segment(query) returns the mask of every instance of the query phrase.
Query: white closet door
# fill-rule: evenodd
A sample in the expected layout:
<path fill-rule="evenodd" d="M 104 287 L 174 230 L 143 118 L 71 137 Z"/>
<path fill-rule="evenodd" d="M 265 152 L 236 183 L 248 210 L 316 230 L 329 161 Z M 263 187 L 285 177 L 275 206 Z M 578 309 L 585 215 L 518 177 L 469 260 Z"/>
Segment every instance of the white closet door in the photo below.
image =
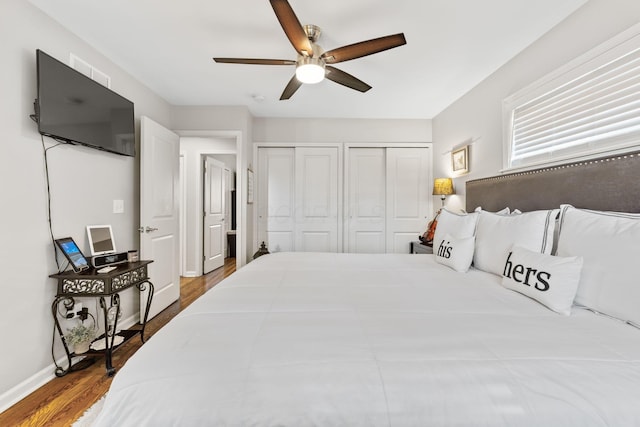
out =
<path fill-rule="evenodd" d="M 423 233 L 428 221 L 429 201 L 431 190 L 428 186 L 430 179 L 430 150 L 423 148 L 387 148 L 386 154 L 387 174 L 387 193 L 386 244 L 388 253 L 410 253 L 410 243 Z"/>
<path fill-rule="evenodd" d="M 295 152 L 294 148 L 259 148 L 258 153 L 259 168 L 258 173 L 258 243 L 265 241 L 270 252 L 289 251 L 295 251 Z"/>
<path fill-rule="evenodd" d="M 348 237 L 346 251 L 352 253 L 386 253 L 385 223 L 386 177 L 385 147 L 378 148 L 349 148 L 347 211 L 348 210 L 346 229 Z"/>
<path fill-rule="evenodd" d="M 296 236 L 295 245 L 296 251 L 305 252 L 338 252 L 338 147 L 296 147 L 295 152 L 296 176 L 295 184 L 296 210 Z"/>

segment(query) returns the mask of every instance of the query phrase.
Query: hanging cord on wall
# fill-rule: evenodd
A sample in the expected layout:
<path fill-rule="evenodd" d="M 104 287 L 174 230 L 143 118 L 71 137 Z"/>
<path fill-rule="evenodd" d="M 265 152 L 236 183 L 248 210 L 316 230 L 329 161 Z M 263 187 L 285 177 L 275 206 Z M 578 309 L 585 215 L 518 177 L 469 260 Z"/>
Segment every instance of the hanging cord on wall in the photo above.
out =
<path fill-rule="evenodd" d="M 51 198 L 50 183 L 48 163 L 47 153 L 49 149 L 55 148 L 62 144 L 61 142 L 49 147 L 45 147 L 44 137 L 41 133 L 41 139 L 43 151 L 45 172 L 46 185 L 47 195 L 47 217 L 49 228 L 51 240 L 54 250 L 54 257 L 58 271 L 60 271 L 60 265 L 58 259 L 58 255 L 53 232 L 51 213 Z"/>

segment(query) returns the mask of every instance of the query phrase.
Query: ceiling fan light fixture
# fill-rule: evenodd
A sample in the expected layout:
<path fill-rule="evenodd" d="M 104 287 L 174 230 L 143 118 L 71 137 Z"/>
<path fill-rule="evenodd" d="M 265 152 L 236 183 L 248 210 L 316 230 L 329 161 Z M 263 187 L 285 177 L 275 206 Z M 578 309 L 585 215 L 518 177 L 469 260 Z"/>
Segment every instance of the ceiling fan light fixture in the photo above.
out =
<path fill-rule="evenodd" d="M 307 57 L 300 57 L 297 64 L 296 71 L 296 78 L 301 82 L 307 84 L 315 84 L 321 82 L 325 76 L 325 70 L 323 61 L 319 58 Z"/>
<path fill-rule="evenodd" d="M 228 63 L 262 65 L 296 65 L 295 75 L 291 77 L 279 100 L 288 100 L 304 84 L 315 84 L 321 82 L 325 77 L 329 80 L 346 87 L 363 93 L 371 89 L 370 85 L 343 71 L 332 66 L 334 64 L 374 54 L 406 44 L 406 39 L 403 33 L 395 34 L 363 41 L 324 51 L 317 43 L 322 31 L 318 26 L 309 24 L 304 26 L 300 23 L 288 0 L 270 0 L 271 5 L 286 36 L 298 55 L 296 61 L 279 59 L 241 58 L 226 58 L 214 57 L 215 63 Z"/>

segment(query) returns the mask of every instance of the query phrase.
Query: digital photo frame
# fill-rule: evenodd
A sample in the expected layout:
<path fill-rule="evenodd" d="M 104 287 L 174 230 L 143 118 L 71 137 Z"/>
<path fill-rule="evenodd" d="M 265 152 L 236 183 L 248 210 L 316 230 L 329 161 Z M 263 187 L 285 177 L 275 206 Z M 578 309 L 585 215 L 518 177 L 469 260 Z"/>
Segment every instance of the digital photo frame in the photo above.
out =
<path fill-rule="evenodd" d="M 88 262 L 78 247 L 74 240 L 70 237 L 65 237 L 67 238 L 56 239 L 55 242 L 67 259 L 75 272 L 80 272 L 86 270 L 90 268 Z"/>
<path fill-rule="evenodd" d="M 91 255 L 94 256 L 114 253 L 116 252 L 116 248 L 111 225 L 91 225 L 86 227 L 87 231 L 87 234 L 90 246 Z"/>

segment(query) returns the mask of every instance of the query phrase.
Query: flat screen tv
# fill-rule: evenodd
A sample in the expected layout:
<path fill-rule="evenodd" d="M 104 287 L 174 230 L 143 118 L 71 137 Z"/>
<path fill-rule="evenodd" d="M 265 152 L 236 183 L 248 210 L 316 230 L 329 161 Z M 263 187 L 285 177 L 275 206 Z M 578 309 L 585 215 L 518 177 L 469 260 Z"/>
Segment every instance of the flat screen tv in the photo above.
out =
<path fill-rule="evenodd" d="M 37 50 L 37 72 L 38 96 L 35 103 L 36 119 L 40 133 L 58 140 L 74 144 L 79 144 L 127 156 L 135 157 L 134 107 L 132 102 L 52 57 L 40 50 Z"/>

